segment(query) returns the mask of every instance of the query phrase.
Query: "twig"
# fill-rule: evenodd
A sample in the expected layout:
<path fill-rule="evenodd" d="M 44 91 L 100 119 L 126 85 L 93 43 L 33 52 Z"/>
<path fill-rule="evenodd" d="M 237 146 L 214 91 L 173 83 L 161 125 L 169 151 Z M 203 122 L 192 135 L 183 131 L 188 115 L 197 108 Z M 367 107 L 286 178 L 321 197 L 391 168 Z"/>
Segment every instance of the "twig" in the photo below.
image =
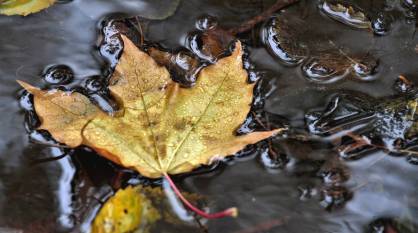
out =
<path fill-rule="evenodd" d="M 268 9 L 260 14 L 243 23 L 237 27 L 235 28 L 229 29 L 228 32 L 233 35 L 236 35 L 247 31 L 251 29 L 256 25 L 259 23 L 264 21 L 274 13 L 277 11 L 289 6 L 299 1 L 300 0 L 277 0 L 277 2 Z"/>
<path fill-rule="evenodd" d="M 36 164 L 48 162 L 55 161 L 59 160 L 67 156 L 68 154 L 69 153 L 64 153 L 64 154 L 54 157 L 43 158 L 41 159 L 36 159 L 30 162 L 32 163 L 29 164 L 33 165 L 37 165 Z"/>
<path fill-rule="evenodd" d="M 214 213 L 207 213 L 199 209 L 189 202 L 181 193 L 171 178 L 166 172 L 164 176 L 168 182 L 173 191 L 180 199 L 183 203 L 186 206 L 191 210 L 202 217 L 208 219 L 213 219 L 227 217 L 236 217 L 238 213 L 238 212 L 237 208 L 233 207 L 220 212 Z"/>

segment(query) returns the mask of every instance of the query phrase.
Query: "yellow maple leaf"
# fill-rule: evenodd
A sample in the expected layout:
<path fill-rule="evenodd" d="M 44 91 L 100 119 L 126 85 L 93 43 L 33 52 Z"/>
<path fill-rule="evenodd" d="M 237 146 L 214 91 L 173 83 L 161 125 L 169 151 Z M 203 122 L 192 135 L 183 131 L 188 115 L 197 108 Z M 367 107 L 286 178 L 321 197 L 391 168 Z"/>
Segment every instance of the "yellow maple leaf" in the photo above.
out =
<path fill-rule="evenodd" d="M 0 14 L 9 15 L 21 15 L 25 16 L 31 14 L 31 13 L 35 13 L 47 8 L 54 4 L 57 0 L 0 0 Z"/>
<path fill-rule="evenodd" d="M 166 200 L 164 190 L 159 187 L 152 187 L 139 185 L 137 186 L 130 186 L 119 190 L 103 204 L 91 224 L 91 233 L 113 233 L 140 232 L 144 233 L 150 231 L 157 221 L 162 220 L 167 223 L 178 225 L 182 223 L 172 214 L 170 201 Z M 194 202 L 200 201 L 204 198 L 194 194 L 186 193 L 187 198 L 196 201 Z"/>
<path fill-rule="evenodd" d="M 91 233 L 117 233 L 132 232 L 135 230 L 140 230 L 140 232 L 148 232 L 148 227 L 161 218 L 160 214 L 144 193 L 146 193 L 141 186 L 131 187 L 133 186 L 128 186 L 127 188 L 119 190 L 113 197 L 109 198 L 99 211 L 92 224 L 91 229 Z"/>
<path fill-rule="evenodd" d="M 110 93 L 118 102 L 123 110 L 115 116 L 110 116 L 99 109 L 85 96 L 77 92 L 70 93 L 57 90 L 44 91 L 23 82 L 19 82 L 25 89 L 34 95 L 35 110 L 42 123 L 39 129 L 47 130 L 58 141 L 72 147 L 83 145 L 89 146 L 105 157 L 123 166 L 134 169 L 147 177 L 156 178 L 169 174 L 177 174 L 187 172 L 203 164 L 210 164 L 214 159 L 223 157 L 236 153 L 247 145 L 252 144 L 278 133 L 280 129 L 263 132 L 256 132 L 236 137 L 235 132 L 249 113 L 253 95 L 254 84 L 247 84 L 247 73 L 243 66 L 241 45 L 238 41 L 232 54 L 205 68 L 200 73 L 195 86 L 191 88 L 183 88 L 177 83 L 172 81 L 166 68 L 157 64 L 149 55 L 139 49 L 123 35 L 124 51 L 109 84 Z"/>

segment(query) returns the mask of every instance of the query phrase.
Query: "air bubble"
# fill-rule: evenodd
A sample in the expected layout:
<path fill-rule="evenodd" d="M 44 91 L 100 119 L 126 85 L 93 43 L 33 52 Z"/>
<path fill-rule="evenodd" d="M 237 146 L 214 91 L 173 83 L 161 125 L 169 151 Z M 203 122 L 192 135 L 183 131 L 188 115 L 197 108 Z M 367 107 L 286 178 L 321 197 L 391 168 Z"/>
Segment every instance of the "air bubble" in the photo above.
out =
<path fill-rule="evenodd" d="M 84 87 L 90 92 L 95 93 L 105 89 L 106 87 L 105 83 L 104 82 L 104 78 L 100 76 L 94 76 L 87 78 L 84 84 Z"/>
<path fill-rule="evenodd" d="M 70 83 L 73 79 L 74 78 L 74 74 L 71 68 L 65 65 L 54 65 L 56 66 L 49 67 L 45 72 L 43 75 L 43 79 L 50 84 L 66 84 Z"/>
<path fill-rule="evenodd" d="M 218 24 L 217 18 L 213 16 L 209 15 L 205 15 L 197 19 L 196 24 L 196 28 L 199 30 L 204 31 L 214 29 Z"/>

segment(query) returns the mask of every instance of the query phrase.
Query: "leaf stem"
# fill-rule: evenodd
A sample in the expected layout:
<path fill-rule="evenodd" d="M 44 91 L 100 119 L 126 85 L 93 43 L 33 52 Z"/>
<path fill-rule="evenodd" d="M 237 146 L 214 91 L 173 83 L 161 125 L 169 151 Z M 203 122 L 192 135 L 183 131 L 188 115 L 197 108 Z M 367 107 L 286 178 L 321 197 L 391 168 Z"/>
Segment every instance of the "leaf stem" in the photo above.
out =
<path fill-rule="evenodd" d="M 208 219 L 214 219 L 226 217 L 236 217 L 238 214 L 238 209 L 235 207 L 229 208 L 223 211 L 215 213 L 208 213 L 204 211 L 201 210 L 189 202 L 181 193 L 171 178 L 167 173 L 164 173 L 164 176 L 173 190 L 176 195 L 178 196 L 185 206 L 186 206 L 191 210 L 202 217 Z"/>

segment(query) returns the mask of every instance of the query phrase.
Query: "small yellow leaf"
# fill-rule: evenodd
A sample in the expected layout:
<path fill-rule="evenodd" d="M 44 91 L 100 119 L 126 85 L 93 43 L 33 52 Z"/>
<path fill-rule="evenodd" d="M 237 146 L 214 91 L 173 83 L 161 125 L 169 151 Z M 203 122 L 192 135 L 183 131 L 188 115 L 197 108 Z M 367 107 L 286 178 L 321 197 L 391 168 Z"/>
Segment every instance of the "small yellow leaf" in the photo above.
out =
<path fill-rule="evenodd" d="M 168 70 L 159 64 L 146 53 L 140 50 L 127 37 L 123 36 L 124 50 L 109 84 L 110 93 L 116 99 L 122 110 L 117 116 L 108 116 L 88 101 L 88 98 L 78 93 L 53 92 L 43 91 L 21 82 L 22 86 L 34 95 L 35 110 L 41 121 L 41 129 L 48 130 L 55 139 L 72 147 L 83 145 L 89 146 L 105 157 L 123 166 L 137 170 L 143 175 L 152 178 L 158 178 L 167 174 L 177 174 L 187 172 L 203 164 L 210 164 L 213 160 L 233 154 L 243 149 L 246 145 L 255 143 L 278 133 L 280 129 L 263 132 L 256 132 L 240 136 L 235 135 L 236 130 L 244 121 L 249 113 L 253 97 L 254 84 L 247 84 L 248 74 L 243 67 L 241 42 L 236 42 L 234 50 L 230 56 L 220 59 L 217 63 L 202 69 L 193 88 L 183 88 L 171 79 Z"/>
<path fill-rule="evenodd" d="M 31 13 L 35 13 L 47 8 L 54 4 L 57 0 L 0 0 L 0 14 L 9 15 L 21 15 L 25 16 L 31 14 Z"/>
<path fill-rule="evenodd" d="M 145 232 L 155 222 L 161 218 L 158 212 L 155 208 L 150 200 L 146 196 L 141 186 L 133 187 L 129 185 L 126 189 L 120 190 L 103 205 L 93 222 L 91 229 L 91 233 L 123 233 L 132 232 L 136 230 L 139 232 Z"/>

